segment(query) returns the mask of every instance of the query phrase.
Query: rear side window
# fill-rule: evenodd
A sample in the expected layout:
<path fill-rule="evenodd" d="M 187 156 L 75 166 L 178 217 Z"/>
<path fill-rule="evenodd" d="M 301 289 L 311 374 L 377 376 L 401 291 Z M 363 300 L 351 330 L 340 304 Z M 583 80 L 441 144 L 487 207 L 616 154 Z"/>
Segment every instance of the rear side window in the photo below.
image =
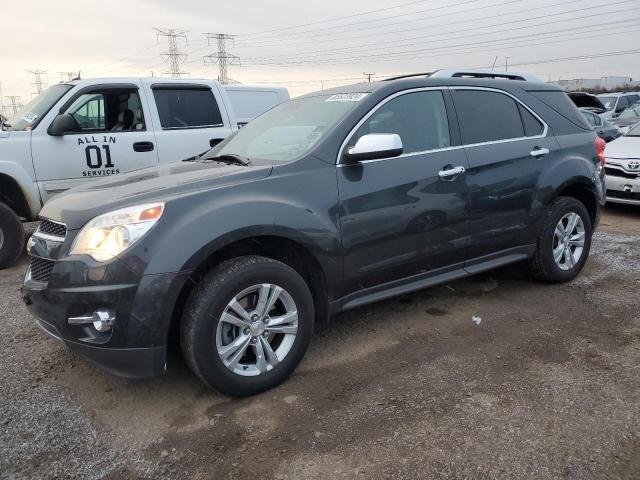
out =
<path fill-rule="evenodd" d="M 586 129 L 591 129 L 591 128 L 578 109 L 565 92 L 557 90 L 548 90 L 544 91 L 530 91 L 528 92 L 544 103 L 549 107 L 579 127 Z"/>
<path fill-rule="evenodd" d="M 167 129 L 199 128 L 219 126 L 223 125 L 221 114 L 214 96 L 209 88 L 190 88 L 156 87 L 153 90 L 162 128 Z"/>
<path fill-rule="evenodd" d="M 478 90 L 454 90 L 454 95 L 456 110 L 458 114 L 463 143 L 472 144 L 516 138 L 520 138 L 526 135 L 517 102 L 507 95 L 497 92 Z"/>

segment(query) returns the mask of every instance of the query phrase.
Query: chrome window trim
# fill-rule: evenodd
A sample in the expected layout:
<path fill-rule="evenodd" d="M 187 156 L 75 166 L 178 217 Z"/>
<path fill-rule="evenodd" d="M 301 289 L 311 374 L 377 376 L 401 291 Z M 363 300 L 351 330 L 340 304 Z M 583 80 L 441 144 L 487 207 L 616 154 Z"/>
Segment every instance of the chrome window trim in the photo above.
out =
<path fill-rule="evenodd" d="M 337 167 L 349 166 L 341 163 L 340 162 L 344 149 L 349 141 L 362 124 L 368 120 L 377 110 L 389 101 L 401 95 L 422 91 L 471 90 L 488 91 L 503 94 L 511 98 L 528 110 L 543 126 L 543 130 L 541 134 L 533 136 L 528 136 L 499 140 L 469 144 L 465 144 L 437 149 L 433 149 L 402 154 L 398 156 L 372 160 L 367 160 L 358 162 L 362 164 L 402 158 L 431 153 L 496 144 L 532 139 L 543 138 L 547 136 L 549 129 L 547 124 L 537 113 L 515 96 L 501 89 L 486 87 L 464 86 L 440 86 L 436 87 L 421 87 L 400 91 L 389 96 L 382 100 L 373 108 L 353 127 L 345 138 L 340 147 L 336 161 Z"/>

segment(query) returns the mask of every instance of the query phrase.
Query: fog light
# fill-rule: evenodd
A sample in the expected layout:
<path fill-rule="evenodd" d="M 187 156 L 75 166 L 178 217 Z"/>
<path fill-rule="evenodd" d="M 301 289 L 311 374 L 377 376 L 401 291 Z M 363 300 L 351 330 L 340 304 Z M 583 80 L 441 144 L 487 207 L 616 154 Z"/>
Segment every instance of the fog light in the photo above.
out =
<path fill-rule="evenodd" d="M 92 324 L 97 331 L 103 333 L 111 331 L 115 321 L 115 313 L 108 310 L 97 310 L 90 316 L 68 317 L 68 325 L 83 325 Z"/>

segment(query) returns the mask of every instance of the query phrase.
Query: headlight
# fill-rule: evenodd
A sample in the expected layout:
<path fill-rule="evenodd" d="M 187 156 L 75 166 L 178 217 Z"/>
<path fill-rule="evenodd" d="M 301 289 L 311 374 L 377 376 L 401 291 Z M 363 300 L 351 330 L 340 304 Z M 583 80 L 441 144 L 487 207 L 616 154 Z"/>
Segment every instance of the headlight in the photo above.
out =
<path fill-rule="evenodd" d="M 161 216 L 164 210 L 164 202 L 130 207 L 110 212 L 96 217 L 87 223 L 81 230 L 75 240 L 71 249 L 71 254 L 87 254 L 97 261 L 104 262 L 113 259 L 135 243 L 141 238 L 154 226 Z"/>

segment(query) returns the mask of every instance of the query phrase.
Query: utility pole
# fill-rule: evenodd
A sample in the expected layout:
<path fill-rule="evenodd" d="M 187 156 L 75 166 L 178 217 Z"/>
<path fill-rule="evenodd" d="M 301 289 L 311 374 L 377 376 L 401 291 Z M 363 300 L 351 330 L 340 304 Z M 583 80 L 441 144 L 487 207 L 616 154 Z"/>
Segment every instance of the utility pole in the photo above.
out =
<path fill-rule="evenodd" d="M 495 68 L 498 58 L 497 54 L 494 59 L 494 60 L 491 70 L 493 71 Z"/>
<path fill-rule="evenodd" d="M 35 87 L 36 91 L 31 95 L 37 95 L 41 94 L 45 87 L 45 85 L 41 77 L 47 73 L 45 70 L 39 70 L 35 69 L 33 70 L 28 70 L 26 71 L 34 76 L 34 82 L 31 84 Z"/>
<path fill-rule="evenodd" d="M 19 111 L 22 106 L 20 103 L 20 96 L 7 96 L 6 98 L 10 101 L 13 114 L 15 114 Z"/>
<path fill-rule="evenodd" d="M 212 53 L 203 57 L 204 64 L 210 63 L 213 64 L 218 64 L 219 70 L 218 81 L 223 84 L 236 83 L 228 77 L 228 65 L 240 65 L 240 59 L 238 56 L 228 53 L 226 49 L 226 41 L 231 39 L 232 43 L 235 36 L 223 33 L 203 33 L 207 39 L 208 45 L 211 45 L 211 40 L 215 40 L 217 43 L 217 53 Z"/>
<path fill-rule="evenodd" d="M 5 114 L 5 107 L 3 101 L 2 88 L 2 84 L 0 81 L 0 114 Z"/>
<path fill-rule="evenodd" d="M 373 73 L 363 72 L 363 74 L 367 79 L 368 83 L 371 83 L 371 80 L 372 76 L 375 76 L 375 73 Z"/>
<path fill-rule="evenodd" d="M 164 62 L 169 62 L 170 72 L 164 72 L 170 74 L 172 78 L 178 78 L 189 74 L 180 70 L 180 64 L 186 60 L 187 55 L 179 51 L 177 39 L 180 38 L 184 38 L 186 45 L 187 41 L 186 30 L 167 29 L 155 28 L 158 38 L 159 36 L 167 37 L 168 41 L 168 51 L 160 54 Z"/>
<path fill-rule="evenodd" d="M 505 70 L 507 73 L 508 69 L 508 61 L 510 57 L 508 56 L 506 56 L 505 59 Z"/>

